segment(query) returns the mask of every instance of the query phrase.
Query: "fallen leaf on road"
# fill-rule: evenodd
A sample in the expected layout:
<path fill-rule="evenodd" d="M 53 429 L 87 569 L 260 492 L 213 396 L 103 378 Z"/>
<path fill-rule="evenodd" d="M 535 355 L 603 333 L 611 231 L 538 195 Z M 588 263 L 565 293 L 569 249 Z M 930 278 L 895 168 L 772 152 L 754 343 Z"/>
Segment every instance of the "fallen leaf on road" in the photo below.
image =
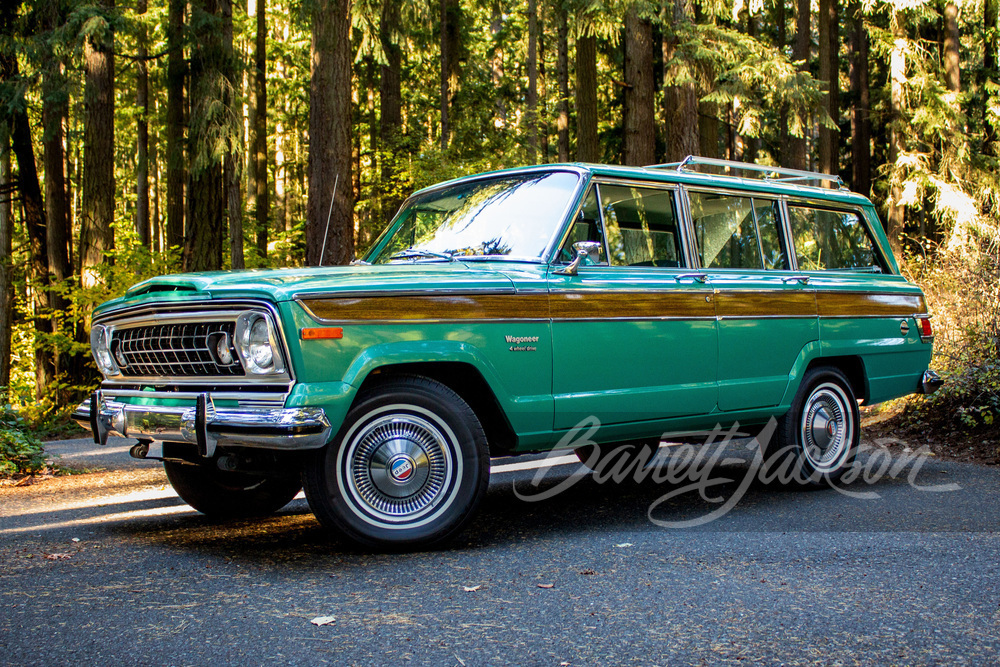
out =
<path fill-rule="evenodd" d="M 310 622 L 315 625 L 320 626 L 330 625 L 334 624 L 336 620 L 334 616 L 319 616 L 321 617 L 312 618 Z"/>
<path fill-rule="evenodd" d="M 617 548 L 625 548 L 633 546 L 633 544 L 632 543 L 624 542 L 626 543 L 615 544 L 614 546 Z"/>
<path fill-rule="evenodd" d="M 595 575 L 596 573 L 594 570 L 590 569 L 586 569 L 579 572 L 580 575 Z"/>
<path fill-rule="evenodd" d="M 44 554 L 44 558 L 49 560 L 53 560 L 70 559 L 73 555 L 66 553 L 52 553 L 48 554 Z"/>
<path fill-rule="evenodd" d="M 537 584 L 537 587 L 544 589 L 550 589 L 554 588 L 554 584 Z"/>
<path fill-rule="evenodd" d="M 481 585 L 477 585 L 471 587 L 467 586 L 463 586 L 463 590 L 466 592 L 473 592 L 478 591 L 481 587 Z"/>
<path fill-rule="evenodd" d="M 80 538 L 75 537 L 71 539 L 72 542 L 77 543 L 81 541 Z"/>

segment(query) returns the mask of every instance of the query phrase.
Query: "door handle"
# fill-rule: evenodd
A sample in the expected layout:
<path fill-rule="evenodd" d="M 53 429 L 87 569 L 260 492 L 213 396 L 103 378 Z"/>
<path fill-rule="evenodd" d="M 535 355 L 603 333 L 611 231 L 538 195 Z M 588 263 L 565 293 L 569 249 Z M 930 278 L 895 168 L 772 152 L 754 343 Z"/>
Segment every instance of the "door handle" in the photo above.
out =
<path fill-rule="evenodd" d="M 707 275 L 703 273 L 685 273 L 674 276 L 675 281 L 679 281 L 685 279 L 692 279 L 698 282 L 703 283 L 707 283 Z"/>

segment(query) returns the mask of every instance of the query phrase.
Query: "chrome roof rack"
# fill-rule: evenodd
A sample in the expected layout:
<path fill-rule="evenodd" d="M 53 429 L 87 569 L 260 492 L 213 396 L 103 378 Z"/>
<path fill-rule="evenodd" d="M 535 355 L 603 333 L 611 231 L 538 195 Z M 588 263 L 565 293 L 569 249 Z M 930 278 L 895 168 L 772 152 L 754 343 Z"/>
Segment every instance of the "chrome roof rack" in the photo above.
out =
<path fill-rule="evenodd" d="M 674 169 L 678 172 L 693 171 L 692 167 L 705 166 L 724 168 L 732 171 L 743 171 L 750 172 L 766 181 L 783 182 L 791 182 L 814 181 L 835 183 L 840 189 L 847 189 L 842 179 L 836 175 L 741 162 L 712 158 L 707 158 L 690 155 L 680 162 L 666 163 L 646 166 L 645 169 Z"/>

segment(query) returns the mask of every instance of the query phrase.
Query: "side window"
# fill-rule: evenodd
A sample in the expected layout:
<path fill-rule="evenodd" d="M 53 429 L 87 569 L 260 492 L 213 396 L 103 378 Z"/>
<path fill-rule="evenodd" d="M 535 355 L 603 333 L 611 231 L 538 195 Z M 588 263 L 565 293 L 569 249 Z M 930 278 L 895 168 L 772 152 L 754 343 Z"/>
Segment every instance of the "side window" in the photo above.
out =
<path fill-rule="evenodd" d="M 764 268 L 771 270 L 784 270 L 790 268 L 778 229 L 780 217 L 779 208 L 779 202 L 754 198 L 753 203 L 761 246 Z"/>
<path fill-rule="evenodd" d="M 793 205 L 789 205 L 790 223 L 799 268 L 803 270 L 830 270 L 881 271 L 882 267 L 875 252 L 871 239 L 859 214 L 853 211 L 840 211 Z"/>
<path fill-rule="evenodd" d="M 689 196 L 693 227 L 701 265 L 705 268 L 745 268 L 762 269 L 761 248 L 758 241 L 751 198 L 716 193 L 692 191 Z"/>
<path fill-rule="evenodd" d="M 595 241 L 601 244 L 598 264 L 608 264 L 605 255 L 605 249 L 600 218 L 600 209 L 597 194 L 596 187 L 592 186 L 586 196 L 579 213 L 571 226 L 569 234 L 559 254 L 558 261 L 565 264 L 570 263 L 577 254 L 572 244 L 583 241 Z"/>
<path fill-rule="evenodd" d="M 600 185 L 600 192 L 606 226 L 611 264 L 617 266 L 678 267 L 682 265 L 673 190 L 613 185 Z"/>

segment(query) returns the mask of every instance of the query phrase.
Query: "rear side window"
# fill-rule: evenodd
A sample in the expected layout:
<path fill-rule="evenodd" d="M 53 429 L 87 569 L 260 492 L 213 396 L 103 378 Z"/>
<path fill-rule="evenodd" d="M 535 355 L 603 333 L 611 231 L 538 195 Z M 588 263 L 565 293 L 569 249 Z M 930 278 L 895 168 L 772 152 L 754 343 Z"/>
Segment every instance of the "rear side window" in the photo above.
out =
<path fill-rule="evenodd" d="M 779 207 L 778 201 L 716 193 L 692 191 L 688 194 L 695 239 L 702 268 L 715 269 L 786 269 L 788 266 L 778 229 Z"/>
<path fill-rule="evenodd" d="M 681 256 L 673 190 L 635 187 L 620 185 L 600 185 L 600 193 L 612 266 L 629 266 L 681 267 Z"/>
<path fill-rule="evenodd" d="M 845 270 L 879 272 L 883 270 L 870 236 L 858 212 L 789 205 L 791 231 L 799 270 Z"/>

